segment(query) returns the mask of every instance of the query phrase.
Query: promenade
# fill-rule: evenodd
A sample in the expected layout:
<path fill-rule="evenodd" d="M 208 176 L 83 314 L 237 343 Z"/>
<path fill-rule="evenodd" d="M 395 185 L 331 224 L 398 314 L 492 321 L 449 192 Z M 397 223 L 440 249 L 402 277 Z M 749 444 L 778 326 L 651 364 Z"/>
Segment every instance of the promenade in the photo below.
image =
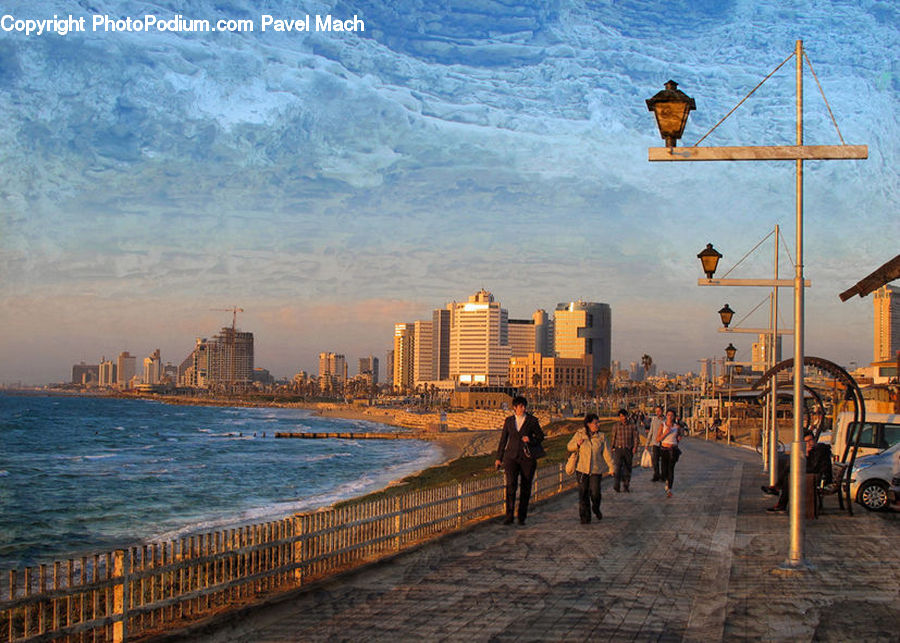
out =
<path fill-rule="evenodd" d="M 873 514 L 855 505 L 853 517 L 838 509 L 836 497 L 827 498 L 825 512 L 817 519 L 806 521 L 806 554 L 812 568 L 804 572 L 777 573 L 788 549 L 788 515 L 765 512 L 775 499 L 759 491 L 766 480 L 754 451 L 688 439 L 677 467 L 673 498 L 665 499 L 663 485 L 651 483 L 649 471 L 636 468 L 631 493 L 613 493 L 609 480 L 603 482 L 603 520 L 580 525 L 573 491 L 533 507 L 526 526 L 505 526 L 495 519 L 352 573 L 318 583 L 265 605 L 235 612 L 212 623 L 163 639 L 193 641 L 491 641 L 705 641 L 728 640 L 806 641 L 900 641 L 900 512 Z"/>

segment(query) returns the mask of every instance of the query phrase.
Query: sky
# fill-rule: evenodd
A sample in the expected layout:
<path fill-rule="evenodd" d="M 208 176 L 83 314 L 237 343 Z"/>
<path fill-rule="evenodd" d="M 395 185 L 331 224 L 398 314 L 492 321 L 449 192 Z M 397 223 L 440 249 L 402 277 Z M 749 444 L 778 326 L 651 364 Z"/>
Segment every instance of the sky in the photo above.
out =
<path fill-rule="evenodd" d="M 710 241 L 724 255 L 720 276 L 780 224 L 780 276 L 792 276 L 795 251 L 795 175 L 793 162 L 717 163 L 648 163 L 647 148 L 663 145 L 645 101 L 672 79 L 697 102 L 681 145 L 692 145 L 792 53 L 800 38 L 846 143 L 868 145 L 868 160 L 806 162 L 804 185 L 804 271 L 813 284 L 806 294 L 806 353 L 847 365 L 872 360 L 872 297 L 840 302 L 838 294 L 898 253 L 898 5 L 887 1 L 551 0 L 403 0 L 74 2 L 8 1 L 0 11 L 0 327 L 0 384 L 68 381 L 72 366 L 129 351 L 141 359 L 159 347 L 164 362 L 181 363 L 198 337 L 209 337 L 232 321 L 231 307 L 240 307 L 236 325 L 255 334 L 256 365 L 279 377 L 316 369 L 319 351 L 344 353 L 354 375 L 357 357 L 389 351 L 395 322 L 430 319 L 431 311 L 485 288 L 517 319 L 570 300 L 600 301 L 612 306 L 612 358 L 627 364 L 648 352 L 662 371 L 697 371 L 699 359 L 720 355 L 730 340 L 749 361 L 752 335 L 720 335 L 717 311 L 727 301 L 743 327 L 768 326 L 767 289 L 698 287 L 700 250 Z M 701 144 L 708 146 L 795 144 L 795 73 L 792 59 Z M 804 76 L 804 143 L 812 145 L 841 143 L 809 67 Z M 775 264 L 771 239 L 736 267 L 730 278 L 770 278 Z M 191 32 L 157 28 L 232 19 L 250 21 L 254 31 Z M 25 33 L 53 16 L 85 20 L 85 31 Z M 316 31 L 316 16 L 362 21 L 364 31 Z M 300 20 L 309 13 L 312 31 L 274 31 L 275 20 Z M 792 293 L 781 291 L 780 326 L 792 324 Z"/>

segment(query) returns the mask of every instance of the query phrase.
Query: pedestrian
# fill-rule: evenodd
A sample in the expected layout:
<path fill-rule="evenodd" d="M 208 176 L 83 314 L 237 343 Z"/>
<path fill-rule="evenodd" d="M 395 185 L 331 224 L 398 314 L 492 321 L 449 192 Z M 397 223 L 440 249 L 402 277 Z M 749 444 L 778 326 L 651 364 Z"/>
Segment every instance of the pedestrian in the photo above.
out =
<path fill-rule="evenodd" d="M 675 410 L 669 409 L 666 413 L 664 422 L 660 427 L 656 436 L 660 451 L 659 459 L 661 474 L 666 484 L 666 496 L 671 499 L 674 479 L 675 464 L 680 453 L 678 446 L 681 436 L 681 431 L 675 420 Z"/>
<path fill-rule="evenodd" d="M 650 449 L 653 472 L 652 481 L 657 482 L 662 480 L 660 468 L 660 448 L 657 436 L 661 427 L 665 421 L 662 406 L 655 406 L 655 414 L 651 420 L 648 436 L 648 444 Z"/>
<path fill-rule="evenodd" d="M 583 525 L 591 522 L 591 511 L 598 520 L 602 519 L 601 504 L 601 481 L 603 474 L 612 471 L 613 464 L 604 434 L 600 432 L 600 424 L 598 416 L 593 413 L 587 413 L 583 421 L 584 427 L 576 432 L 567 445 L 568 452 L 577 452 L 576 475 L 578 490 L 580 520 Z"/>
<path fill-rule="evenodd" d="M 513 523 L 517 487 L 519 488 L 518 523 L 523 526 L 526 521 L 534 474 L 536 470 L 536 460 L 543 452 L 542 443 L 544 436 L 538 420 L 534 415 L 526 412 L 527 400 L 520 395 L 511 400 L 514 414 L 506 418 L 501 434 L 496 457 L 496 466 L 504 468 L 506 479 L 505 525 Z"/>
<path fill-rule="evenodd" d="M 618 421 L 613 427 L 611 439 L 614 467 L 614 491 L 618 493 L 620 489 L 630 493 L 630 483 L 633 466 L 633 457 L 639 442 L 637 429 L 633 421 L 629 421 L 626 409 L 620 409 L 618 413 Z"/>

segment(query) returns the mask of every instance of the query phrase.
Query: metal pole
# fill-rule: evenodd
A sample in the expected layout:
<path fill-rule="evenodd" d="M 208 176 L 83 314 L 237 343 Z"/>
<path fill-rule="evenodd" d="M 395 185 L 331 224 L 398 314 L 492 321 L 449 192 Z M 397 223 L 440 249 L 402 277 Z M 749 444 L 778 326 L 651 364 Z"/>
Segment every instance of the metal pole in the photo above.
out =
<path fill-rule="evenodd" d="M 794 365 L 793 392 L 793 440 L 791 448 L 790 503 L 790 551 L 787 566 L 793 568 L 804 568 L 805 496 L 803 486 L 805 475 L 805 452 L 802 435 L 803 424 L 804 364 L 804 314 L 803 249 L 803 159 L 796 159 L 796 259 L 794 289 Z M 801 40 L 797 40 L 795 46 L 797 102 L 796 112 L 797 116 L 797 146 L 803 146 L 803 86 L 802 79 L 803 45 Z"/>
<path fill-rule="evenodd" d="M 777 447 L 778 439 L 777 416 L 777 375 L 771 379 L 771 387 L 770 400 L 771 404 L 770 413 L 770 431 L 768 445 L 769 473 L 770 486 L 775 486 L 778 477 L 777 464 Z M 778 340 L 777 330 L 778 300 L 778 288 L 773 288 L 772 299 L 771 324 L 772 331 L 771 340 L 771 350 L 766 360 L 773 368 L 778 360 L 777 346 Z M 775 224 L 775 247 L 774 278 L 778 280 L 779 272 L 778 262 L 779 254 L 779 226 Z"/>

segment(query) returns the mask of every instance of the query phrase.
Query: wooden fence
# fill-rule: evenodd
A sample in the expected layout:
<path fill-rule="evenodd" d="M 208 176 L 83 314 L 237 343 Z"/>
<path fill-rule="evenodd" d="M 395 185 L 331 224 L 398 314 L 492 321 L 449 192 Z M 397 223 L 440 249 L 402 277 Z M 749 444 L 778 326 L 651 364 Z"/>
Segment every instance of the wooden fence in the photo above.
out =
<path fill-rule="evenodd" d="M 309 582 L 373 561 L 470 524 L 504 513 L 504 482 L 500 476 L 423 490 L 339 508 L 327 508 L 274 521 L 161 542 L 9 572 L 7 588 L 0 587 L 0 641 L 63 641 L 80 642 L 139 640 L 281 592 L 296 589 Z M 575 486 L 574 478 L 565 475 L 561 465 L 538 467 L 532 497 L 537 502 Z"/>

